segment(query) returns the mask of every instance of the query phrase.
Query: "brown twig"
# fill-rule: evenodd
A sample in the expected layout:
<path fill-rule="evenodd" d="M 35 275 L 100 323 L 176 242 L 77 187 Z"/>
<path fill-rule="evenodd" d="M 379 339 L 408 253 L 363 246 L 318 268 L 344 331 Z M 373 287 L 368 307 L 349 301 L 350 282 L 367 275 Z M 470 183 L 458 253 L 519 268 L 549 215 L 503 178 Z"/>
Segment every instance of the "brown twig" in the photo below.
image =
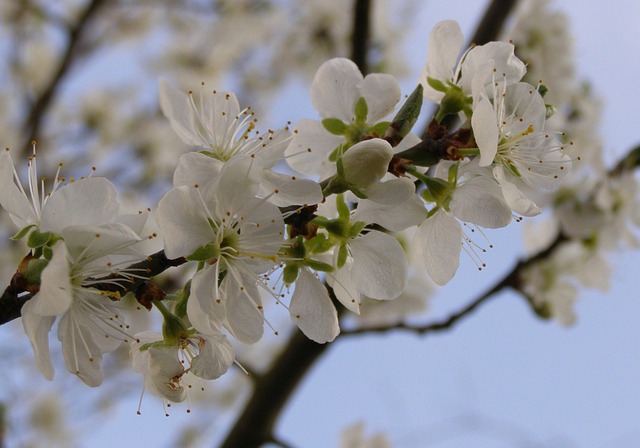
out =
<path fill-rule="evenodd" d="M 64 78 L 72 67 L 77 50 L 81 43 L 83 34 L 91 22 L 96 13 L 105 0 L 91 0 L 76 22 L 68 31 L 68 35 L 67 46 L 57 69 L 46 86 L 32 104 L 28 115 L 23 124 L 23 135 L 28 135 L 23 153 L 28 153 L 31 146 L 31 142 L 37 140 L 43 120 L 47 113 Z"/>

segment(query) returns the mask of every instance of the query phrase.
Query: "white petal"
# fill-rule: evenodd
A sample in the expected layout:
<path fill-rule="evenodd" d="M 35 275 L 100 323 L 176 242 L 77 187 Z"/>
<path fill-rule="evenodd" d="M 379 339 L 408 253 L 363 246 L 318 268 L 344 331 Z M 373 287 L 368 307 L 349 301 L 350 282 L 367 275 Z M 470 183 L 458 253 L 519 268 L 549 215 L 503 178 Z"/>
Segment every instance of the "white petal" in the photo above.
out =
<path fill-rule="evenodd" d="M 9 152 L 5 150 L 0 155 L 0 205 L 11 215 L 11 219 L 20 230 L 30 224 L 38 224 L 38 218 L 32 208 L 29 200 L 18 187 L 14 180 L 14 165 Z"/>
<path fill-rule="evenodd" d="M 39 292 L 34 296 L 30 302 L 29 310 L 42 316 L 54 316 L 61 315 L 68 310 L 71 305 L 73 298 L 72 288 L 69 273 L 69 263 L 67 257 L 68 252 L 64 243 L 60 242 L 53 249 L 53 256 L 46 268 L 42 271 L 41 286 Z"/>
<path fill-rule="evenodd" d="M 208 147 L 206 143 L 200 136 L 197 131 L 198 127 L 196 112 L 192 105 L 191 100 L 188 94 L 179 90 L 162 78 L 160 82 L 159 94 L 161 110 L 168 119 L 173 129 L 183 142 L 191 146 L 198 147 Z"/>
<path fill-rule="evenodd" d="M 63 314 L 58 326 L 58 338 L 62 344 L 62 350 L 64 359 L 69 372 L 75 374 L 86 384 L 92 387 L 97 387 L 102 383 L 104 376 L 101 370 L 102 352 L 97 345 L 94 339 L 95 335 L 94 328 L 89 328 L 77 320 L 73 312 Z"/>
<path fill-rule="evenodd" d="M 464 37 L 458 23 L 452 20 L 445 20 L 436 24 L 429 35 L 428 51 L 427 60 L 419 81 L 424 86 L 424 96 L 434 102 L 439 102 L 444 93 L 435 90 L 427 84 L 427 76 L 444 82 L 452 79 L 455 66 L 462 46 L 464 42 Z"/>
<path fill-rule="evenodd" d="M 60 234 L 64 227 L 72 225 L 100 225 L 112 222 L 116 219 L 118 212 L 117 191 L 114 185 L 105 178 L 90 177 L 68 184 L 59 189 L 48 199 L 43 208 L 41 230 L 50 231 Z"/>
<path fill-rule="evenodd" d="M 407 259 L 401 246 L 395 238 L 387 234 L 376 231 L 372 231 L 364 235 L 351 240 L 349 244 L 353 260 L 352 275 L 361 293 L 371 298 L 383 300 L 392 299 L 400 295 L 406 286 L 407 274 Z"/>
<path fill-rule="evenodd" d="M 425 220 L 427 215 L 423 202 L 414 194 L 406 200 L 395 204 L 377 203 L 370 200 L 361 201 L 358 206 L 353 217 L 353 221 L 363 221 L 367 223 L 376 223 L 389 230 L 394 231 L 400 231 L 419 224 Z M 381 184 L 385 185 L 389 182 Z"/>
<path fill-rule="evenodd" d="M 331 134 L 325 129 L 320 122 L 308 119 L 303 119 L 296 126 L 296 130 L 290 143 L 285 152 L 286 161 L 290 167 L 298 172 L 311 176 L 319 176 L 323 178 L 328 177 L 334 174 L 336 170 L 335 163 L 329 161 L 328 157 L 337 147 L 345 142 L 344 136 L 339 136 Z"/>
<path fill-rule="evenodd" d="M 332 342 L 339 333 L 339 324 L 336 310 L 325 287 L 315 275 L 305 268 L 301 270 L 295 284 L 295 289 L 289 307 L 289 313 L 292 320 L 308 338 L 318 343 Z"/>
<path fill-rule="evenodd" d="M 183 186 L 193 187 L 196 185 L 203 186 L 207 183 L 217 178 L 225 162 L 223 162 L 198 152 L 190 152 L 180 156 L 173 178 L 173 187 Z"/>
<path fill-rule="evenodd" d="M 209 145 L 227 145 L 231 137 L 236 137 L 233 135 L 229 135 L 229 130 L 234 129 L 237 124 L 237 119 L 241 111 L 239 103 L 235 94 L 230 91 L 211 91 L 208 94 L 203 92 L 202 105 L 202 116 L 203 124 L 209 137 L 208 141 Z"/>
<path fill-rule="evenodd" d="M 360 91 L 363 81 L 363 77 L 356 64 L 346 58 L 335 58 L 326 62 L 318 69 L 311 86 L 310 94 L 313 106 L 319 113 L 322 118 L 338 118 L 345 122 L 351 122 L 353 117 L 355 104 L 361 95 Z"/>
<path fill-rule="evenodd" d="M 480 166 L 482 167 L 491 165 L 497 153 L 497 148 L 499 137 L 499 132 L 496 113 L 490 102 L 485 96 L 481 96 L 477 102 L 474 101 L 475 105 L 471 121 L 475 139 L 480 152 Z"/>
<path fill-rule="evenodd" d="M 188 256 L 198 248 L 214 240 L 213 231 L 207 220 L 207 216 L 201 202 L 197 200 L 196 193 L 185 186 L 172 188 L 160 201 L 156 213 L 156 221 L 163 235 L 165 246 L 165 255 L 171 259 Z"/>
<path fill-rule="evenodd" d="M 226 310 L 218 289 L 218 275 L 215 264 L 210 266 L 206 266 L 195 273 L 192 279 L 190 295 L 187 304 L 187 315 L 192 326 L 202 333 L 209 334 L 214 334 L 224 321 L 226 317 Z"/>
<path fill-rule="evenodd" d="M 366 190 L 367 200 L 386 205 L 398 204 L 408 200 L 413 196 L 415 196 L 415 185 L 409 178 L 397 178 L 386 181 L 373 184 Z"/>
<path fill-rule="evenodd" d="M 237 211 L 242 209 L 247 201 L 252 200 L 257 193 L 263 170 L 257 161 L 250 157 L 237 157 L 227 162 L 221 170 L 216 182 L 212 182 L 206 185 L 202 188 L 202 192 L 205 203 L 208 205 L 211 211 L 215 210 L 215 214 L 217 218 L 231 216 Z"/>
<path fill-rule="evenodd" d="M 425 221 L 418 229 L 416 234 L 418 250 L 421 254 L 427 271 L 432 279 L 435 283 L 442 286 L 449 282 L 456 272 L 458 268 L 461 249 L 462 247 L 461 243 L 462 233 L 461 227 L 457 220 L 449 214 L 440 211 Z"/>
<path fill-rule="evenodd" d="M 55 320 L 54 316 L 44 317 L 33 311 L 33 299 L 23 305 L 22 310 L 22 321 L 25 332 L 29 338 L 33 348 L 37 364 L 41 372 L 48 380 L 52 380 L 54 375 L 54 370 L 51 362 L 48 335 L 51 328 Z"/>
<path fill-rule="evenodd" d="M 223 334 L 219 333 L 215 335 L 196 335 L 191 338 L 199 338 L 203 339 L 199 345 L 200 350 L 199 355 L 192 359 L 189 371 L 198 377 L 209 380 L 218 378 L 226 372 L 234 360 L 234 355 L 233 348 L 227 338 Z"/>
<path fill-rule="evenodd" d="M 270 202 L 278 206 L 299 205 L 309 205 L 316 204 L 322 201 L 323 197 L 322 190 L 318 183 L 307 179 L 299 179 L 297 177 L 274 172 L 269 170 L 264 170 L 262 179 L 260 196 L 265 196 L 269 194 L 275 193 L 269 198 Z"/>
<path fill-rule="evenodd" d="M 459 219 L 465 222 L 470 222 L 477 225 L 488 228 L 499 228 L 507 226 L 512 221 L 512 214 L 511 209 L 504 200 L 498 184 L 494 179 L 487 176 L 477 176 L 470 179 L 461 185 L 454 191 L 453 198 L 450 205 L 452 213 Z"/>
<path fill-rule="evenodd" d="M 148 349 L 147 362 L 147 375 L 144 377 L 145 381 L 145 388 L 153 394 L 173 402 L 182 402 L 186 397 L 186 391 L 181 382 L 182 375 L 184 374 L 184 369 L 178 357 L 178 351 L 176 347 L 151 347 Z"/>
<path fill-rule="evenodd" d="M 331 273 L 327 273 L 327 282 L 332 288 L 337 299 L 349 310 L 359 315 L 361 301 L 360 294 L 351 274 L 352 261 L 348 260 L 346 266 Z"/>
<path fill-rule="evenodd" d="M 511 209 L 516 213 L 522 216 L 531 217 L 535 216 L 541 213 L 541 209 L 531 200 L 525 196 L 517 186 L 507 180 L 502 166 L 496 166 L 493 170 L 493 175 L 499 183 L 505 200 Z"/>
<path fill-rule="evenodd" d="M 367 123 L 374 124 L 387 117 L 394 109 L 400 100 L 401 94 L 401 90 L 397 81 L 393 76 L 386 74 L 369 74 L 364 79 L 362 86 L 362 95 L 365 99 L 368 107 Z"/>
<path fill-rule="evenodd" d="M 227 328 L 239 341 L 249 344 L 254 343 L 261 339 L 264 331 L 264 318 L 260 293 L 256 285 L 256 280 L 246 275 L 242 274 L 234 268 L 230 267 L 227 271 L 227 275 L 221 285 L 221 292 L 224 296 L 225 304 L 226 308 Z"/>
<path fill-rule="evenodd" d="M 126 225 L 117 223 L 100 226 L 67 226 L 62 233 L 67 248 L 73 259 L 76 264 L 85 264 L 110 254 L 116 254 L 137 255 L 142 258 L 131 246 L 135 243 L 143 240 L 140 236 Z"/>

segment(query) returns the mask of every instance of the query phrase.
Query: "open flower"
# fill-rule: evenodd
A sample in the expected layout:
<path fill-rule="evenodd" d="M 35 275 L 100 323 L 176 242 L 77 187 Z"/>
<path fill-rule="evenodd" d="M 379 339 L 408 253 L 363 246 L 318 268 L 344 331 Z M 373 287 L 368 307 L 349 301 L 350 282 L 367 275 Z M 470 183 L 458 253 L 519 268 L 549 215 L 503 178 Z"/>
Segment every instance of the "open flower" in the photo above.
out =
<path fill-rule="evenodd" d="M 263 169 L 257 173 L 261 196 L 270 196 L 269 200 L 278 206 L 316 204 L 322 200 L 322 193 L 318 184 L 310 180 L 275 172 L 270 169 L 282 160 L 284 151 L 289 143 L 291 136 L 289 129 L 271 130 L 262 135 L 253 135 L 256 120 L 252 111 L 248 108 L 241 110 L 237 98 L 233 92 L 214 90 L 206 94 L 202 93 L 197 104 L 191 91 L 187 93 L 179 90 L 166 81 L 160 80 L 160 104 L 173 129 L 184 142 L 193 147 L 202 149 L 201 153 L 189 153 L 182 156 L 174 177 L 174 186 L 199 184 L 203 184 L 217 175 L 223 164 L 235 158 L 249 156 L 255 159 Z"/>
<path fill-rule="evenodd" d="M 193 326 L 201 332 L 209 334 L 213 328 L 222 325 L 238 339 L 247 343 L 256 342 L 262 336 L 264 320 L 259 287 L 263 283 L 259 276 L 275 266 L 276 255 L 283 241 L 284 223 L 279 209 L 274 205 L 256 197 L 255 167 L 251 158 L 243 158 L 228 162 L 215 180 L 203 186 L 181 186 L 173 188 L 160 200 L 156 214 L 156 220 L 163 234 L 166 255 L 170 258 L 186 257 L 191 260 L 202 262 L 202 268 L 193 276 L 187 314 Z"/>
<path fill-rule="evenodd" d="M 159 333 L 145 331 L 134 335 L 136 339 L 131 341 L 130 352 L 134 370 L 142 374 L 146 390 L 155 395 L 172 402 L 180 402 L 184 400 L 187 394 L 182 381 L 183 375 L 189 373 L 203 379 L 210 380 L 218 378 L 226 372 L 234 360 L 233 348 L 225 336 L 219 331 L 214 334 L 204 334 L 193 331 L 187 332 L 172 343 L 163 340 L 163 336 Z"/>
<path fill-rule="evenodd" d="M 344 58 L 335 58 L 325 63 L 318 69 L 311 86 L 311 95 L 312 103 L 324 121 L 304 119 L 297 124 L 292 140 L 285 152 L 288 164 L 297 171 L 312 176 L 328 177 L 336 173 L 335 160 L 330 156 L 338 147 L 344 144 L 352 145 L 359 142 L 365 137 L 377 133 L 376 125 L 382 122 L 383 132 L 388 124 L 383 121 L 394 109 L 399 101 L 401 92 L 398 83 L 392 76 L 384 74 L 370 74 L 364 77 L 354 62 Z"/>
<path fill-rule="evenodd" d="M 34 151 L 28 162 L 28 194 L 20 182 L 8 149 L 0 154 L 0 204 L 9 214 L 16 227 L 20 230 L 30 226 L 36 227 L 42 232 L 50 231 L 59 235 L 66 226 L 75 225 L 98 225 L 113 222 L 116 218 L 118 212 L 117 191 L 111 182 L 104 178 L 90 177 L 66 184 L 57 176 L 50 192 L 45 192 L 44 183 L 38 177 L 37 172 L 35 146 Z"/>
<path fill-rule="evenodd" d="M 48 333 L 59 315 L 58 338 L 61 342 L 65 362 L 69 371 L 75 374 L 88 385 L 94 387 L 100 385 L 103 379 L 101 365 L 102 354 L 114 350 L 124 341 L 128 340 L 127 327 L 122 320 L 118 294 L 98 289 L 95 285 L 128 281 L 128 273 L 119 270 L 114 257 L 123 256 L 129 261 L 134 253 L 131 248 L 142 239 L 124 224 L 108 224 L 103 226 L 66 226 L 62 232 L 63 242 L 58 242 L 53 248 L 53 256 L 42 273 L 40 291 L 22 307 L 22 320 L 25 331 L 31 341 L 39 368 L 46 378 L 52 379 L 54 373 L 49 351 Z M 115 278 L 110 275 L 116 272 L 120 275 Z"/>

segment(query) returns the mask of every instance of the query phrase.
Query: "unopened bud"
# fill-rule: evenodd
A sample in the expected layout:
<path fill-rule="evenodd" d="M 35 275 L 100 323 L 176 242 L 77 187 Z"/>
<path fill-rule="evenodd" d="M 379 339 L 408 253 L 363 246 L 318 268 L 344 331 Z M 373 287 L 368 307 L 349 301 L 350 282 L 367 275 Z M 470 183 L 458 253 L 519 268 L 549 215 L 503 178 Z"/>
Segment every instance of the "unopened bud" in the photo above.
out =
<path fill-rule="evenodd" d="M 360 142 L 350 148 L 342 157 L 342 162 L 344 175 L 344 179 L 349 183 L 358 187 L 365 188 L 378 181 L 384 176 L 387 171 L 390 162 L 393 156 L 393 151 L 391 145 L 383 139 L 372 139 Z"/>

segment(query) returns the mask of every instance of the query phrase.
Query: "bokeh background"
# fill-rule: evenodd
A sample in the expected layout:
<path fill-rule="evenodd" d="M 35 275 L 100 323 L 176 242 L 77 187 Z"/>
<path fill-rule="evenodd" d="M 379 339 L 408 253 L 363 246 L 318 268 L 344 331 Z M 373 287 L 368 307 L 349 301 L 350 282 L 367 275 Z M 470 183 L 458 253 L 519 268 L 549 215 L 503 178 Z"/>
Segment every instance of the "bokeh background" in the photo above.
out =
<path fill-rule="evenodd" d="M 360 335 L 338 340 L 312 370 L 290 402 L 277 428 L 282 439 L 297 447 L 339 447 L 340 433 L 347 427 L 363 421 L 366 433 L 384 432 L 394 447 L 598 447 L 635 447 L 640 445 L 640 364 L 636 344 L 640 339 L 639 252 L 631 249 L 608 255 L 612 266 L 611 287 L 607 293 L 583 289 L 576 305 L 577 323 L 568 329 L 553 321 L 539 320 L 519 295 L 503 291 L 450 330 L 424 336 L 399 331 L 376 335 Z M 123 201 L 132 207 L 153 207 L 170 180 L 171 165 L 183 149 L 157 108 L 157 80 L 163 76 L 184 87 L 204 81 L 210 86 L 234 89 L 260 113 L 262 129 L 316 115 L 308 97 L 308 85 L 315 69 L 333 52 L 345 52 L 338 46 L 305 53 L 301 39 L 275 40 L 276 31 L 292 20 L 292 11 L 314 10 L 302 3 L 326 3 L 315 11 L 326 10 L 336 28 L 335 43 L 348 28 L 349 1 L 283 2 L 277 14 L 257 14 L 253 25 L 238 26 L 237 17 L 217 21 L 205 2 L 159 2 L 154 14 L 143 14 L 152 2 L 118 2 L 105 19 L 94 21 L 90 36 L 60 87 L 38 135 L 39 159 L 52 169 L 62 159 L 69 174 L 84 175 L 93 164 L 121 188 Z M 224 436 L 248 386 L 240 375 L 206 385 L 206 397 L 195 400 L 189 415 L 178 405 L 167 418 L 159 400 L 146 394 L 140 417 L 136 413 L 142 381 L 126 364 L 126 352 L 114 355 L 104 367 L 114 373 L 100 389 L 89 389 L 57 363 L 57 377 L 50 383 L 41 378 L 19 320 L 1 327 L 0 403 L 4 406 L 4 436 L 7 446 L 215 446 Z M 549 5 L 566 15 L 574 43 L 576 70 L 602 101 L 602 118 L 599 130 L 608 166 L 640 142 L 638 119 L 640 64 L 640 3 L 632 1 L 589 2 L 556 0 Z M 0 104 L 2 145 L 20 149 L 32 138 L 18 125 L 24 120 L 25 99 L 33 98 L 50 77 L 60 52 L 47 53 L 47 48 L 64 49 L 65 34 L 52 31 L 34 19 L 12 14 L 38 7 L 65 23 L 67 11 L 87 4 L 78 0 L 58 3 L 18 1 L 2 6 L 4 26 L 0 33 L 0 51 L 6 62 L 0 74 L 5 91 Z M 441 19 L 456 19 L 469 37 L 486 7 L 486 2 L 455 0 L 451 1 L 379 2 L 372 33 L 390 40 L 379 49 L 379 65 L 398 75 L 404 93 L 411 93 L 424 62 L 429 31 Z M 524 252 L 522 236 L 525 223 L 514 223 L 506 229 L 486 233 L 495 247 L 482 257 L 489 267 L 481 272 L 466 258 L 452 283 L 430 294 L 426 321 L 439 321 L 469 302 L 508 271 Z M 265 364 L 280 342 L 269 337 L 240 356 Z M 6 285 L 15 267 L 15 254 L 4 245 L 0 285 Z M 25 58 L 22 80 L 10 68 L 9 62 Z M 286 59 L 298 52 L 306 57 L 302 63 Z M 7 88 L 20 89 L 20 95 L 6 95 Z M 255 67 L 270 67 L 267 76 Z M 279 325 L 287 327 L 285 315 Z"/>

